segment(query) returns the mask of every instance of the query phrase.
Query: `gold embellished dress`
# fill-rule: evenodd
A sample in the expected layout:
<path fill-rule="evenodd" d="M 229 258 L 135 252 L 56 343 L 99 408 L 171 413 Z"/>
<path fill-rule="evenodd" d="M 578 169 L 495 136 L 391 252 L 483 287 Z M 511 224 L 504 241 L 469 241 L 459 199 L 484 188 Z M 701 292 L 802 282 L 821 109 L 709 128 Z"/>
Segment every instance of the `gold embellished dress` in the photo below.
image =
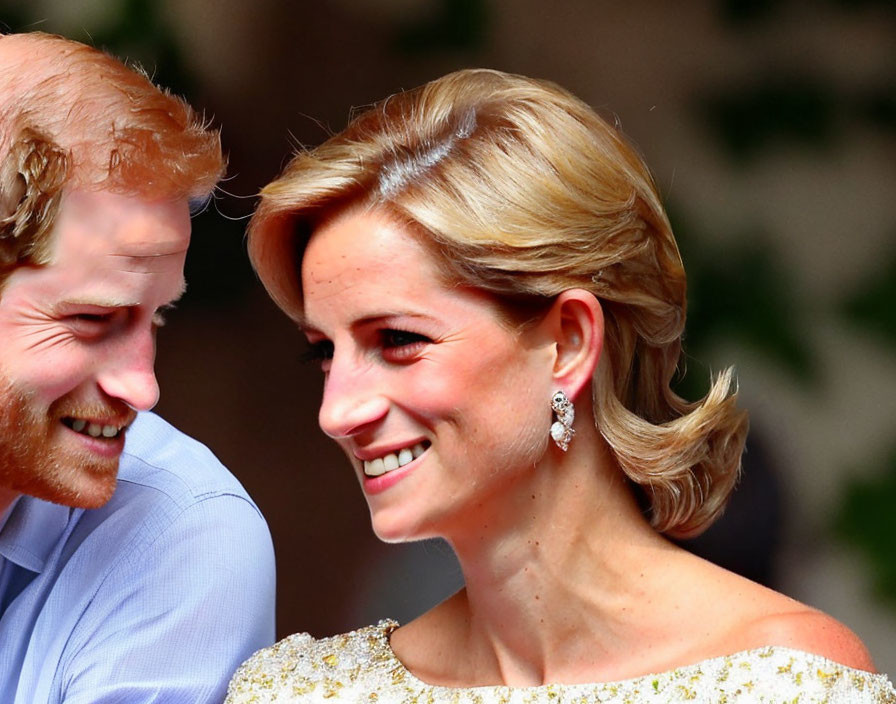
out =
<path fill-rule="evenodd" d="M 226 704 L 255 704 L 301 702 L 328 704 L 657 704 L 673 702 L 700 702 L 724 704 L 769 703 L 896 704 L 896 691 L 885 675 L 877 675 L 843 666 L 825 658 L 792 649 L 772 646 L 711 659 L 658 674 L 606 683 L 525 687 L 492 686 L 457 688 L 429 685 L 418 679 L 403 666 L 390 647 L 389 635 L 399 624 L 382 620 L 379 624 L 329 638 L 315 639 L 307 634 L 295 634 L 254 655 L 240 667 L 230 682 Z"/>

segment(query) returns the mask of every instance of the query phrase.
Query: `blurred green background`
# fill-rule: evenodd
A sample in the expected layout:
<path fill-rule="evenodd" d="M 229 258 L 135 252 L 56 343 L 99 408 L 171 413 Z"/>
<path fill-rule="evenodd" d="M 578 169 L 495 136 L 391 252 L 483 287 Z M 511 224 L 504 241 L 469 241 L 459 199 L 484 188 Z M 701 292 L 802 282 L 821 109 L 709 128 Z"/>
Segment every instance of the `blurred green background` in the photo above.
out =
<path fill-rule="evenodd" d="M 692 548 L 841 618 L 864 638 L 881 669 L 896 674 L 896 456 L 896 205 L 896 3 L 891 0 L 708 0 L 683 3 L 509 0 L 54 0 L 0 0 L 0 30 L 58 32 L 142 64 L 158 82 L 184 95 L 222 127 L 230 174 L 212 208 L 196 217 L 188 269 L 189 293 L 161 336 L 159 358 L 162 414 L 211 446 L 245 484 L 269 519 L 279 556 L 279 634 L 305 630 L 321 635 L 387 616 L 408 618 L 457 586 L 457 570 L 443 545 L 383 547 L 370 535 L 364 503 L 346 463 L 316 428 L 317 371 L 300 366 L 300 336 L 268 301 L 244 258 L 243 230 L 257 190 L 277 173 L 294 147 L 318 143 L 343 126 L 351 109 L 463 66 L 488 66 L 555 80 L 619 123 L 644 153 L 664 194 L 689 273 L 690 310 L 682 391 L 696 397 L 705 388 L 708 372 L 735 363 L 752 427 L 744 479 L 727 516 Z"/>

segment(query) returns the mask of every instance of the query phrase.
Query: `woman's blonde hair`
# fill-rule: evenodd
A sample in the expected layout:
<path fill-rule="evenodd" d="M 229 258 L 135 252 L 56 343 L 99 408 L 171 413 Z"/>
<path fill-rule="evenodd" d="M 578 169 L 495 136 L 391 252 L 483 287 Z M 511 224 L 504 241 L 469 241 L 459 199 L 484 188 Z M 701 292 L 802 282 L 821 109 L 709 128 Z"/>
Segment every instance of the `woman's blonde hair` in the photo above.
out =
<path fill-rule="evenodd" d="M 647 167 L 624 137 L 580 100 L 554 84 L 490 70 L 465 70 L 393 96 L 354 117 L 346 129 L 317 148 L 297 154 L 278 179 L 266 187 L 249 229 L 249 252 L 260 278 L 278 305 L 295 318 L 301 317 L 300 259 L 315 222 L 349 203 L 384 207 L 425 234 L 454 278 L 510 301 L 549 300 L 571 287 L 589 290 L 601 301 L 605 319 L 604 351 L 593 384 L 595 420 L 626 476 L 640 489 L 655 529 L 678 537 L 698 534 L 719 516 L 736 481 L 747 428 L 746 413 L 736 408 L 730 369 L 721 374 L 703 401 L 689 404 L 669 388 L 680 358 L 685 315 L 685 274 L 672 231 Z"/>

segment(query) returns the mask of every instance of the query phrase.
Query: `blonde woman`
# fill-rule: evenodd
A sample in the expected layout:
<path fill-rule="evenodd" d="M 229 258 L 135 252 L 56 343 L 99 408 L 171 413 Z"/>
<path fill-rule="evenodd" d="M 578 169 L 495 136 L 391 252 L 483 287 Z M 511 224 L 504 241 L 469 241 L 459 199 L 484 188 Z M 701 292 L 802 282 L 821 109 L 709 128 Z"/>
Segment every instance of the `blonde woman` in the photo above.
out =
<path fill-rule="evenodd" d="M 325 373 L 320 427 L 343 448 L 365 494 L 377 536 L 388 542 L 443 537 L 458 555 L 466 587 L 407 625 L 390 621 L 322 640 L 299 634 L 253 656 L 230 684 L 229 702 L 524 702 L 815 701 L 896 702 L 896 693 L 853 633 L 829 616 L 693 556 L 665 538 L 698 534 L 718 517 L 737 479 L 748 420 L 735 404 L 730 370 L 718 376 L 704 400 L 689 403 L 671 391 L 685 318 L 685 276 L 675 240 L 647 167 L 619 132 L 572 95 L 555 85 L 490 70 L 458 72 L 375 105 L 321 147 L 296 156 L 280 178 L 266 188 L 250 227 L 249 253 L 271 296 L 302 328 Z"/>

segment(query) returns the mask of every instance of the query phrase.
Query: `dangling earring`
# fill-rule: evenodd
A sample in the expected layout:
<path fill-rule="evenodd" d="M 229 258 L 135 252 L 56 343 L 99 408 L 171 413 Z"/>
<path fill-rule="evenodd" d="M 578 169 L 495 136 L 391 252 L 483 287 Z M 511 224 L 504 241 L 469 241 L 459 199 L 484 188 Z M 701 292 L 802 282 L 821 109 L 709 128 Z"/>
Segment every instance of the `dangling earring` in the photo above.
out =
<path fill-rule="evenodd" d="M 566 395 L 563 390 L 558 390 L 554 394 L 551 400 L 551 408 L 556 415 L 558 420 L 551 425 L 550 432 L 551 437 L 560 449 L 565 452 L 568 448 L 570 442 L 575 432 L 572 426 L 574 419 L 574 407 Z"/>

